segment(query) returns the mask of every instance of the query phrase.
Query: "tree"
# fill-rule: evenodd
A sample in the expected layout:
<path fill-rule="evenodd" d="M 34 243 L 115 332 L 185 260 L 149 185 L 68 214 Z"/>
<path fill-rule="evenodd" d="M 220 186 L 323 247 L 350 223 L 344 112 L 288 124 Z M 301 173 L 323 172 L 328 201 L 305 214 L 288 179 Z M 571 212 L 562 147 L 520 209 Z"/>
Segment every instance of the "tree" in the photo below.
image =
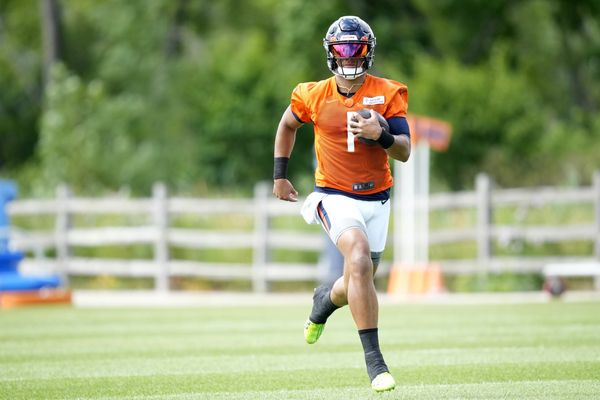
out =
<path fill-rule="evenodd" d="M 38 137 L 37 119 L 41 110 L 41 81 L 39 71 L 41 61 L 39 56 L 40 40 L 39 26 L 37 9 L 32 9 L 28 3 L 15 0 L 7 0 L 0 3 L 0 88 L 0 156 L 0 173 L 13 173 L 33 158 Z"/>
<path fill-rule="evenodd" d="M 43 69 L 44 85 L 48 82 L 49 76 L 53 65 L 61 59 L 62 42 L 61 15 L 61 8 L 59 0 L 39 0 L 40 6 L 43 43 L 43 56 L 44 64 Z"/>
<path fill-rule="evenodd" d="M 578 182 L 600 163 L 593 150 L 600 145 L 596 133 L 599 127 L 600 35 L 600 7 L 595 0 L 529 0 L 516 2 L 472 0 L 346 1 L 287 0 L 221 1 L 154 0 L 150 1 L 39 0 L 40 10 L 31 9 L 26 2 L 7 0 L 0 2 L 0 171 L 18 177 L 25 193 L 28 187 L 49 190 L 56 182 L 66 180 L 80 192 L 114 190 L 125 184 L 140 193 L 148 193 L 154 180 L 163 180 L 175 190 L 205 194 L 219 189 L 249 193 L 255 182 L 271 176 L 273 136 L 281 113 L 289 103 L 289 95 L 297 82 L 325 79 L 329 75 L 321 42 L 328 25 L 342 14 L 358 14 L 371 23 L 378 39 L 374 73 L 409 84 L 410 112 L 445 119 L 454 125 L 454 137 L 448 152 L 434 156 L 434 179 L 444 187 L 459 189 L 471 186 L 476 173 L 485 169 L 502 185 Z M 310 189 L 313 162 L 311 126 L 307 124 L 300 132 L 290 171 Z M 59 68 L 54 72 L 42 107 L 43 71 L 60 58 Z M 42 35 L 42 25 L 50 33 Z"/>

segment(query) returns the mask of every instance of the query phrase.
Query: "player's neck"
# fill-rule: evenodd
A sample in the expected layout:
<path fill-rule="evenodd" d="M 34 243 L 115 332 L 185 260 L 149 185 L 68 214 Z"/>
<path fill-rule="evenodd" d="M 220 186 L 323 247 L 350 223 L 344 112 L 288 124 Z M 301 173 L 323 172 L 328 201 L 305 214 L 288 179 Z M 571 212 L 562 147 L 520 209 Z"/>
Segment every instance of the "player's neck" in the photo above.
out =
<path fill-rule="evenodd" d="M 356 93 L 360 88 L 364 82 L 366 77 L 366 74 L 363 75 L 353 80 L 349 80 L 342 77 L 338 75 L 335 76 L 336 84 L 339 91 L 347 96 L 350 94 Z"/>

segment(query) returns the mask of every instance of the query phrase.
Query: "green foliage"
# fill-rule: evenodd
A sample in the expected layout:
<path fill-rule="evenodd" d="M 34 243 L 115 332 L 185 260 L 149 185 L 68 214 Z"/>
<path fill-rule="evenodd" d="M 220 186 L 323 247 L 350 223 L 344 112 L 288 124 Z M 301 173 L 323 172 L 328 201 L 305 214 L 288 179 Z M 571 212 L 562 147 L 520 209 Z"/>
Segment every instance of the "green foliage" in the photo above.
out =
<path fill-rule="evenodd" d="M 160 149 L 151 142 L 151 138 L 135 137 L 134 132 L 140 133 L 140 128 L 143 124 L 146 101 L 143 97 L 128 93 L 117 96 L 109 97 L 102 82 L 93 81 L 88 84 L 59 66 L 55 69 L 47 91 L 46 110 L 41 121 L 40 153 L 42 180 L 44 184 L 51 188 L 62 182 L 68 182 L 76 188 L 85 188 L 92 191 L 107 187 L 118 187 L 136 182 L 150 184 L 154 181 L 154 173 L 148 170 L 148 165 L 157 165 Z"/>
<path fill-rule="evenodd" d="M 99 275 L 97 276 L 75 276 L 69 278 L 69 284 L 73 289 L 94 290 L 149 290 L 154 288 L 154 280 L 150 278 L 132 278 L 116 277 L 109 275 Z"/>
<path fill-rule="evenodd" d="M 454 275 L 445 277 L 445 284 L 447 289 L 452 292 L 516 292 L 539 291 L 543 284 L 543 277 L 539 274 L 518 274 L 507 272 L 499 274 L 491 274 L 486 276 L 474 275 Z"/>
<path fill-rule="evenodd" d="M 135 194 L 147 194 L 153 182 L 163 180 L 175 191 L 202 194 L 223 190 L 248 194 L 256 181 L 271 179 L 273 135 L 295 83 L 329 77 L 321 42 L 325 29 L 340 15 L 357 14 L 370 22 L 378 38 L 374 73 L 408 83 L 411 112 L 448 120 L 454 127 L 449 151 L 433 155 L 434 188 L 470 188 L 477 172 L 486 171 L 502 186 L 586 183 L 600 162 L 597 156 L 600 97 L 598 89 L 600 78 L 600 8 L 597 1 L 534 0 L 516 2 L 469 0 L 353 2 L 304 0 L 202 1 L 167 0 L 129 1 L 62 0 L 62 58 L 46 88 L 41 85 L 42 41 L 39 9 L 26 2 L 5 0 L 0 5 L 0 172 L 17 178 L 24 194 L 48 193 L 62 180 L 79 192 L 93 193 L 128 186 Z M 291 177 L 302 189 L 311 187 L 312 153 L 311 126 L 300 129 L 291 163 Z"/>
<path fill-rule="evenodd" d="M 516 164 L 534 170 L 541 142 L 544 138 L 543 104 L 529 89 L 525 78 L 510 70 L 505 55 L 499 52 L 492 57 L 486 65 L 465 67 L 452 60 L 438 62 L 427 57 L 416 61 L 418 72 L 412 84 L 413 91 L 419 95 L 412 98 L 411 108 L 416 114 L 435 115 L 452 123 L 453 131 L 449 151 L 434 155 L 434 170 L 452 189 L 462 189 L 466 182 L 470 184 L 477 172 L 482 170 L 490 174 L 499 184 L 512 184 L 522 177 L 522 170 L 513 168 Z"/>
<path fill-rule="evenodd" d="M 133 246 L 129 245 L 118 246 L 112 245 L 108 245 L 104 246 L 84 247 L 71 247 L 70 250 L 73 257 L 115 259 L 144 259 L 149 260 L 153 259 L 154 253 L 153 248 L 148 245 L 137 245 Z"/>
<path fill-rule="evenodd" d="M 0 175 L 4 169 L 12 171 L 20 167 L 33 156 L 38 136 L 36 123 L 41 111 L 39 88 L 40 81 L 39 70 L 40 66 L 39 51 L 39 31 L 37 19 L 29 12 L 30 5 L 25 2 L 7 0 L 0 3 L 0 160 Z"/>

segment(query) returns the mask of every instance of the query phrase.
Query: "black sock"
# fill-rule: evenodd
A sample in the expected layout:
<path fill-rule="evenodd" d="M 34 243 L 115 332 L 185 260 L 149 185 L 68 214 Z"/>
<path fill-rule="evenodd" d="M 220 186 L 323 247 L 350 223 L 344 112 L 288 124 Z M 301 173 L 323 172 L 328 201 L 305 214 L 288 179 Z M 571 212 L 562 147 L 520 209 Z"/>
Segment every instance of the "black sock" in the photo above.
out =
<path fill-rule="evenodd" d="M 389 372 L 388 368 L 384 360 L 379 347 L 378 334 L 378 328 L 368 329 L 358 330 L 365 356 L 365 360 L 369 377 L 371 381 L 379 374 L 385 372 Z"/>
<path fill-rule="evenodd" d="M 325 285 L 321 285 L 315 289 L 313 297 L 313 305 L 311 313 L 309 317 L 310 321 L 314 323 L 323 324 L 327 321 L 327 319 L 335 310 L 340 308 L 331 302 L 330 295 L 331 289 Z"/>

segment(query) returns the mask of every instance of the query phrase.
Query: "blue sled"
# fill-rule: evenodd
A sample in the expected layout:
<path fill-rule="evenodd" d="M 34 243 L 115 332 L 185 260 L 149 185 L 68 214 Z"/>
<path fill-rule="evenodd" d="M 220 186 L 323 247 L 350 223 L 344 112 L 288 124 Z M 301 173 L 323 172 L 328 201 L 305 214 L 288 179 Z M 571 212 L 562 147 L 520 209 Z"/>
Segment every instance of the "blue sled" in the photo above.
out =
<path fill-rule="evenodd" d="M 0 252 L 0 274 L 5 273 L 16 273 L 17 271 L 18 264 L 23 258 L 23 253 L 19 252 Z"/>
<path fill-rule="evenodd" d="M 0 292 L 5 291 L 15 291 L 38 290 L 44 288 L 55 288 L 61 286 L 61 279 L 57 276 L 23 276 L 16 273 L 0 273 Z"/>
<path fill-rule="evenodd" d="M 3 253 L 0 253 L 0 292 L 5 291 L 14 291 L 37 290 L 44 288 L 54 288 L 58 287 L 62 284 L 60 277 L 51 275 L 49 276 L 23 276 L 18 273 L 17 269 L 19 262 L 23 259 L 23 254 L 19 252 L 7 252 Z"/>

